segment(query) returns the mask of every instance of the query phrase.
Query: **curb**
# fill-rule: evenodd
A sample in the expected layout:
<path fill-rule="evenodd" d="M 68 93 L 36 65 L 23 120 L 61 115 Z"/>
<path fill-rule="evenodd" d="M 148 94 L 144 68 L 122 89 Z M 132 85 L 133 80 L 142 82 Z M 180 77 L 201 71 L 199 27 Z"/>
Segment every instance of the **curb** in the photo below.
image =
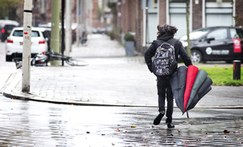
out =
<path fill-rule="evenodd" d="M 135 105 L 127 104 L 115 104 L 101 103 L 83 102 L 64 101 L 58 100 L 60 101 L 51 100 L 51 98 L 47 99 L 47 98 L 40 97 L 36 95 L 30 94 L 32 93 L 26 94 L 27 93 L 18 92 L 11 90 L 11 92 L 9 92 L 8 90 L 3 92 L 3 95 L 9 98 L 23 100 L 30 101 L 43 102 L 56 104 L 71 105 L 88 106 L 99 106 L 116 107 L 138 107 L 153 108 L 157 108 L 157 106 L 149 105 L 145 105 L 133 104 Z M 214 105 L 210 106 L 197 106 L 194 108 L 192 109 L 243 109 L 243 105 L 239 106 L 225 106 Z M 175 105 L 174 108 L 177 108 Z"/>
<path fill-rule="evenodd" d="M 89 106 L 101 106 L 118 107 L 156 107 L 158 106 L 147 105 L 143 105 L 135 104 L 134 105 L 128 104 L 117 104 L 101 103 L 83 102 L 65 101 L 58 100 L 60 101 L 55 100 L 51 100 L 51 98 L 45 98 L 34 95 L 30 93 L 28 94 L 20 92 L 16 92 L 12 90 L 11 92 L 7 91 L 5 91 L 4 90 L 3 95 L 9 98 L 24 100 L 30 101 L 43 102 L 57 104 L 72 105 Z"/>

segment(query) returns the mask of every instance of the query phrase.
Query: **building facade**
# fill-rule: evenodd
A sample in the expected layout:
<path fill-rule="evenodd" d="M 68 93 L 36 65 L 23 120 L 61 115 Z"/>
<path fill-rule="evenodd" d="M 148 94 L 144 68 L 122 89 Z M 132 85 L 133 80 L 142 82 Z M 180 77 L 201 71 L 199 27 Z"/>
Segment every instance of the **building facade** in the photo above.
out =
<path fill-rule="evenodd" d="M 117 26 L 122 29 L 122 33 L 130 32 L 134 32 L 136 40 L 136 47 L 138 51 L 144 51 L 144 48 L 152 42 L 156 38 L 157 34 L 156 26 L 159 24 L 168 24 L 176 26 L 179 29 L 176 35 L 177 39 L 186 34 L 186 0 L 120 0 L 118 6 L 120 11 L 118 13 L 118 20 L 122 23 Z M 189 27 L 190 31 L 200 28 L 204 27 L 215 26 L 238 26 L 243 25 L 243 8 L 241 7 L 243 4 L 243 0 L 190 0 L 189 7 Z"/>

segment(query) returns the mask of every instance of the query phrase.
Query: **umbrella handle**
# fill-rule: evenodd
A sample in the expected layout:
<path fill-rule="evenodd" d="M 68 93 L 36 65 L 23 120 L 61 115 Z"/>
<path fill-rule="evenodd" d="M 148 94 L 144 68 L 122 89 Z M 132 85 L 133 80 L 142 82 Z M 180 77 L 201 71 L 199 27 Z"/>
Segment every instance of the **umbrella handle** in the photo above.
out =
<path fill-rule="evenodd" d="M 186 112 L 187 116 L 187 118 L 189 118 L 189 114 L 190 113 Z"/>

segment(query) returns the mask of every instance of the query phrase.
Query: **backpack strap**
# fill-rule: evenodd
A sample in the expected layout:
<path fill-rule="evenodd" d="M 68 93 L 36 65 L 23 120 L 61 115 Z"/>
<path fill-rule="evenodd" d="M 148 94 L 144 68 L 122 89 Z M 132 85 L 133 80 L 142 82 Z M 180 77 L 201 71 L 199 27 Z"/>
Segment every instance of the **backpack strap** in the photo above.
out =
<path fill-rule="evenodd" d="M 177 48 L 175 46 L 178 42 L 178 40 L 173 38 L 169 40 L 168 39 L 168 43 L 172 45 L 173 47 L 174 45 L 175 52 L 176 60 L 178 60 L 178 52 L 179 52 Z"/>

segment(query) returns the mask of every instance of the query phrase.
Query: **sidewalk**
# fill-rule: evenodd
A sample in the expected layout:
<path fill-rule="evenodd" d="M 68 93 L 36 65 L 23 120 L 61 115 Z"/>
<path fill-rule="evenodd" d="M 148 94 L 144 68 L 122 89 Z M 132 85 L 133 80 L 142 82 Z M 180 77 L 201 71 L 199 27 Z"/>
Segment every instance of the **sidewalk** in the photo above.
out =
<path fill-rule="evenodd" d="M 63 67 L 31 67 L 30 94 L 21 93 L 22 71 L 18 70 L 14 73 L 11 76 L 4 86 L 4 95 L 8 97 L 13 98 L 55 103 L 78 105 L 129 106 L 157 107 L 156 80 L 155 76 L 149 72 L 144 62 L 143 57 L 139 56 L 133 57 L 125 57 L 125 52 L 124 48 L 114 41 L 111 41 L 107 36 L 99 35 L 93 35 L 89 37 L 87 45 L 78 47 L 74 46 L 70 55 L 74 58 L 81 59 L 88 66 L 70 66 L 66 65 Z M 243 87 L 225 87 L 213 86 L 212 90 L 207 95 L 201 99 L 196 108 L 243 108 Z"/>

